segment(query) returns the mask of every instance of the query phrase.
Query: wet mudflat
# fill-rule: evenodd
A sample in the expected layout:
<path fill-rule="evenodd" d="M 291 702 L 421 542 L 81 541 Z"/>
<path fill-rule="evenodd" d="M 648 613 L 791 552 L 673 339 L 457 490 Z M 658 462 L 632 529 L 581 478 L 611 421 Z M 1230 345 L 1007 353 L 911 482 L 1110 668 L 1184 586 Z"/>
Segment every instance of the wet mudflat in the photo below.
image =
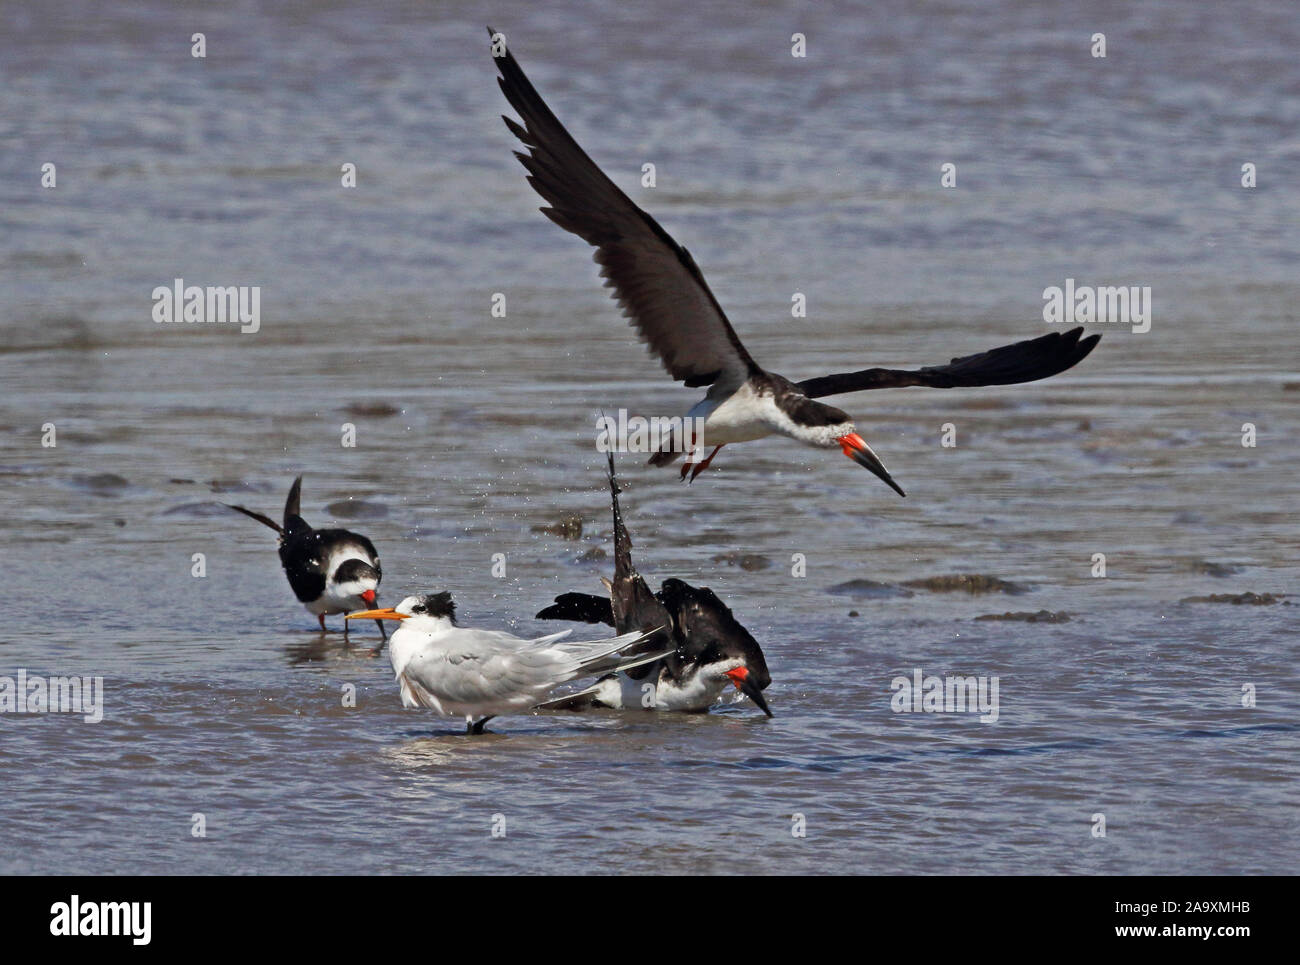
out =
<path fill-rule="evenodd" d="M 0 673 L 102 675 L 104 718 L 0 716 L 0 872 L 1003 872 L 1146 873 L 1294 872 L 1297 855 L 1296 484 L 1299 203 L 1294 184 L 1266 174 L 1252 192 L 1238 185 L 1243 160 L 1272 173 L 1296 161 L 1300 29 L 1288 4 L 1253 4 L 1249 16 L 1156 3 L 1114 12 L 1107 35 L 1142 52 L 1093 64 L 1083 39 L 1101 26 L 1012 1 L 970 13 L 889 14 L 849 28 L 832 6 L 751 8 L 719 30 L 695 7 L 589 16 L 493 11 L 525 68 L 588 150 L 692 252 L 757 358 L 793 378 L 870 365 L 926 365 L 1044 332 L 1042 290 L 1065 281 L 1153 287 L 1151 331 L 1114 326 L 1079 369 L 1039 385 L 968 391 L 864 393 L 839 400 L 909 494 L 903 501 L 846 459 L 773 440 L 727 449 L 692 487 L 630 455 L 619 458 L 638 563 L 649 578 L 679 577 L 716 589 L 767 651 L 773 720 L 742 702 L 703 716 L 597 715 L 505 718 L 471 741 L 458 723 L 402 710 L 373 626 L 322 636 L 287 589 L 268 530 L 217 505 L 233 501 L 277 515 L 292 477 L 304 473 L 304 516 L 367 533 L 381 550 L 387 603 L 416 590 L 451 589 L 466 623 L 543 633 L 531 616 L 564 590 L 595 592 L 612 567 L 603 457 L 593 446 L 600 411 L 681 415 L 698 395 L 671 385 L 624 327 L 582 245 L 544 220 L 515 160 L 480 23 L 421 8 L 380 19 L 363 9 L 205 11 L 210 36 L 240 37 L 196 66 L 176 41 L 196 28 L 173 5 L 52 4 L 19 11 L 0 41 L 10 142 L 0 205 L 5 337 L 0 356 L 7 616 L 0 633 Z M 156 325 L 148 293 L 180 276 L 190 284 L 262 285 L 261 331 Z M 894 712 L 892 681 L 922 673 L 999 678 L 997 722 L 969 713 Z M 791 21 L 816 41 L 806 64 L 788 57 Z M 58 189 L 32 191 L 45 159 L 59 163 Z M 958 188 L 938 188 L 940 163 L 958 163 Z M 657 163 L 658 188 L 636 188 L 645 161 Z M 808 294 L 808 318 L 789 318 L 793 291 Z M 339 187 L 341 163 L 358 164 L 358 188 Z M 489 317 L 492 293 L 508 294 L 507 318 Z M 40 446 L 42 424 L 57 425 L 57 448 Z"/>

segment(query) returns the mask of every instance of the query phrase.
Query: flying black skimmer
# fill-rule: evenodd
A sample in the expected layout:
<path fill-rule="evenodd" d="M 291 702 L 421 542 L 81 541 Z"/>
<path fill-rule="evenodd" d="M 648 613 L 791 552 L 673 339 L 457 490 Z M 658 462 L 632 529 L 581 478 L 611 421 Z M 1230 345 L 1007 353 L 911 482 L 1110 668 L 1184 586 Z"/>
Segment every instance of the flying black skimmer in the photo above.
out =
<path fill-rule="evenodd" d="M 298 599 L 310 613 L 317 616 L 321 630 L 326 631 L 325 616 L 376 606 L 378 587 L 382 578 L 380 561 L 374 546 L 367 537 L 344 529 L 314 529 L 300 516 L 300 493 L 302 476 L 294 480 L 286 501 L 282 525 L 261 514 L 238 505 L 226 505 L 268 526 L 279 534 L 279 556 L 290 585 Z M 382 636 L 387 639 L 382 622 L 376 620 Z"/>
<path fill-rule="evenodd" d="M 608 455 L 615 547 L 615 572 L 613 581 L 603 580 L 609 592 L 608 598 L 570 592 L 557 597 L 554 604 L 538 613 L 537 619 L 561 619 L 612 625 L 620 633 L 664 627 L 652 641 L 654 649 L 674 647 L 661 661 L 603 678 L 587 690 L 546 702 L 541 709 L 579 710 L 594 706 L 611 708 L 703 712 L 715 705 L 730 685 L 746 695 L 769 717 L 773 716 L 761 692 L 772 682 L 761 647 L 710 588 L 696 588 L 678 579 L 665 580 L 656 594 L 632 565 L 631 540 L 621 514 L 612 452 Z"/>
<path fill-rule="evenodd" d="M 610 180 L 564 128 L 503 45 L 493 51 L 500 72 L 499 85 L 524 124 L 502 116 L 508 128 L 529 150 L 515 153 L 529 174 L 527 180 L 550 206 L 540 209 L 551 221 L 596 247 L 593 257 L 623 312 L 674 380 L 691 387 L 709 387 L 706 396 L 687 413 L 690 420 L 703 420 L 702 435 L 685 441 L 690 452 L 681 473 L 693 480 L 712 460 L 722 446 L 780 434 L 821 449 L 838 449 L 905 496 L 846 412 L 815 400 L 827 396 L 873 389 L 912 386 L 943 388 L 1014 384 L 1042 379 L 1070 369 L 1090 352 L 1101 336 L 1081 337 L 1083 328 L 1056 332 L 917 370 L 867 369 L 795 382 L 760 367 L 747 351 L 690 254 Z M 652 465 L 670 465 L 682 453 L 661 449 L 649 459 Z M 693 454 L 714 446 L 709 456 L 695 464 Z M 502 39 L 489 28 L 495 42 Z"/>
<path fill-rule="evenodd" d="M 485 723 L 495 715 L 526 713 L 556 686 L 579 677 L 635 668 L 639 663 L 659 660 L 663 653 L 656 652 L 629 659 L 617 656 L 647 638 L 641 631 L 600 640 L 561 642 L 571 631 L 526 640 L 505 632 L 460 627 L 456 622 L 454 603 L 448 591 L 422 596 L 408 596 L 396 608 L 368 610 L 349 614 L 346 619 L 371 619 L 400 621 L 389 642 L 390 656 L 404 707 L 423 707 L 445 716 L 464 716 L 468 733 L 481 734 Z"/>

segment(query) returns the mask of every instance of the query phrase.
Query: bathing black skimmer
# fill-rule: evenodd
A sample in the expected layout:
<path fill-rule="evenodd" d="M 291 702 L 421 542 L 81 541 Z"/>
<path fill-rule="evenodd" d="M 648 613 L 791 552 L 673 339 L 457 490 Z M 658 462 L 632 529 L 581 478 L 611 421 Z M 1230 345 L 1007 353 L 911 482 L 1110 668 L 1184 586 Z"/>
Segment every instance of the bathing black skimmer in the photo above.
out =
<path fill-rule="evenodd" d="M 375 606 L 382 573 L 379 557 L 371 541 L 366 536 L 342 529 L 314 529 L 300 516 L 300 493 L 302 476 L 294 480 L 286 502 L 282 526 L 262 514 L 237 505 L 225 505 L 255 519 L 279 533 L 279 556 L 290 585 L 298 599 L 310 613 L 317 616 L 322 631 L 326 631 L 325 616 Z M 381 635 L 386 639 L 383 623 L 377 620 Z M 346 636 L 348 626 L 345 619 L 344 630 Z"/>
<path fill-rule="evenodd" d="M 648 636 L 641 631 L 593 641 L 565 641 L 571 630 L 527 640 L 503 631 L 490 631 L 458 626 L 451 594 L 444 592 L 405 598 L 396 608 L 368 610 L 349 614 L 346 619 L 394 620 L 400 622 L 389 643 L 390 657 L 404 707 L 424 707 L 446 716 L 464 716 L 468 733 L 482 734 L 484 724 L 495 715 L 526 713 L 558 685 L 583 676 L 596 676 L 659 660 L 663 654 L 654 652 L 629 659 L 625 653 Z"/>
<path fill-rule="evenodd" d="M 589 689 L 539 705 L 544 709 L 580 710 L 589 707 L 705 712 L 717 702 L 730 684 L 746 695 L 769 717 L 773 716 L 761 692 L 772 682 L 761 647 L 710 589 L 693 587 L 677 578 L 664 581 L 658 594 L 653 592 L 631 563 L 631 540 L 621 515 L 612 452 L 608 455 L 615 547 L 615 572 L 613 581 L 603 580 L 609 592 L 608 598 L 570 592 L 557 597 L 554 604 L 538 613 L 536 618 L 610 624 L 620 633 L 664 627 L 648 640 L 647 646 L 654 649 L 674 647 L 662 660 L 603 678 Z"/>
<path fill-rule="evenodd" d="M 795 382 L 760 367 L 745 348 L 689 253 L 603 173 L 559 122 L 506 48 L 496 59 L 500 87 L 524 124 L 502 117 L 509 129 L 529 150 L 515 153 L 529 174 L 527 180 L 550 206 L 540 209 L 550 220 L 596 247 L 593 256 L 621 309 L 673 379 L 691 387 L 709 386 L 706 396 L 688 412 L 689 419 L 703 419 L 703 435 L 685 440 L 690 451 L 681 477 L 695 479 L 723 446 L 781 433 L 817 448 L 840 449 L 899 493 L 905 495 L 844 411 L 817 401 L 820 397 L 872 389 L 909 386 L 945 388 L 1012 384 L 1040 380 L 1071 368 L 1091 351 L 1101 335 L 1081 338 L 1083 328 L 1049 334 L 917 370 L 869 369 Z M 668 465 L 682 453 L 662 449 L 650 458 L 651 465 Z M 693 463 L 693 453 L 714 446 L 707 459 Z"/>

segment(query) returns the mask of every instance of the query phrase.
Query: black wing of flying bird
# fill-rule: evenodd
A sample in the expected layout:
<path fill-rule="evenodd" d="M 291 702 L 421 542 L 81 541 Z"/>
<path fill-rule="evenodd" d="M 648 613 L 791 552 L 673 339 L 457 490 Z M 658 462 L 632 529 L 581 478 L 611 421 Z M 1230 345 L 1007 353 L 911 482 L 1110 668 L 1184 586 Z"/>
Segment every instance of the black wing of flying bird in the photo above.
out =
<path fill-rule="evenodd" d="M 946 365 L 910 370 L 874 368 L 804 380 L 797 385 L 810 398 L 874 389 L 913 386 L 944 388 L 1018 384 L 1047 378 L 1068 370 L 1089 354 L 1101 338 L 1099 333 L 1082 339 L 1083 327 L 1063 332 L 1055 332 L 968 356 L 954 359 Z"/>
<path fill-rule="evenodd" d="M 593 257 L 621 309 L 673 378 L 693 387 L 709 385 L 722 378 L 737 385 L 760 370 L 747 352 L 687 250 L 676 243 L 660 225 L 621 191 L 580 147 L 547 106 L 508 50 L 495 59 L 500 72 L 499 85 L 524 125 L 502 116 L 508 128 L 529 150 L 514 153 L 529 173 L 527 180 L 550 206 L 540 209 L 550 220 L 596 247 Z"/>
<path fill-rule="evenodd" d="M 695 388 L 720 380 L 736 386 L 761 370 L 744 347 L 689 253 L 603 173 L 552 113 L 507 48 L 496 60 L 501 76 L 499 86 L 524 123 L 502 116 L 508 128 L 529 150 L 515 153 L 529 173 L 528 181 L 551 206 L 540 209 L 557 225 L 579 236 L 597 249 L 593 256 L 622 310 L 673 378 Z M 867 389 L 912 386 L 949 387 L 1012 384 L 1045 378 L 1068 369 L 1089 353 L 1100 336 L 1079 340 L 1082 328 L 1022 342 L 915 371 L 871 369 L 807 380 L 798 386 L 812 398 Z"/>

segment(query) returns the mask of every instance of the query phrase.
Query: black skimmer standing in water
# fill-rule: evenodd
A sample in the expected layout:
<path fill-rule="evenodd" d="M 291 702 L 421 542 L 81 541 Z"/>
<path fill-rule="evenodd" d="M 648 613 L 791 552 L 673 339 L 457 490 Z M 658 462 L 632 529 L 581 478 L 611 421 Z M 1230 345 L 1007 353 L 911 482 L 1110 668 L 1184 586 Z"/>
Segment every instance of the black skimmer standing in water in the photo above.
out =
<path fill-rule="evenodd" d="M 694 464 L 689 455 L 681 476 L 695 479 L 723 446 L 780 434 L 821 449 L 838 449 L 905 496 L 844 411 L 815 400 L 828 396 L 871 389 L 911 386 L 943 388 L 1014 384 L 1046 378 L 1071 368 L 1091 351 L 1101 335 L 1081 338 L 1083 328 L 1053 333 L 917 370 L 868 369 L 795 382 L 760 367 L 743 345 L 690 254 L 609 179 L 563 127 L 506 48 L 497 60 L 500 87 L 524 124 L 502 117 L 509 129 L 529 150 L 515 153 L 529 174 L 528 181 L 550 206 L 540 209 L 551 220 L 595 247 L 594 258 L 620 307 L 674 380 L 691 387 L 709 387 L 706 395 L 687 415 L 703 421 L 702 437 L 688 440 L 688 448 L 714 446 L 708 457 Z M 650 458 L 653 465 L 670 465 L 681 453 L 662 449 Z"/>
<path fill-rule="evenodd" d="M 485 723 L 496 715 L 526 713 L 558 685 L 583 676 L 592 676 L 627 669 L 662 658 L 660 651 L 628 659 L 625 653 L 649 636 L 641 631 L 593 641 L 564 641 L 571 631 L 526 640 L 505 632 L 459 627 L 450 592 L 407 597 L 396 608 L 376 609 L 349 614 L 346 618 L 400 621 L 389 642 L 390 657 L 404 707 L 424 707 L 444 716 L 464 716 L 468 733 L 481 734 Z"/>
<path fill-rule="evenodd" d="M 237 505 L 225 505 L 262 523 L 279 533 L 279 556 L 290 585 L 298 599 L 310 613 L 317 616 L 322 631 L 326 630 L 325 617 L 375 606 L 382 573 L 379 557 L 371 541 L 363 535 L 342 529 L 314 529 L 300 516 L 300 493 L 302 476 L 294 480 L 286 501 L 282 525 L 261 514 Z M 382 637 L 386 639 L 383 623 L 377 620 Z M 346 637 L 348 624 L 345 619 L 344 630 Z"/>
<path fill-rule="evenodd" d="M 757 642 L 710 589 L 693 587 L 681 580 L 667 579 L 655 594 L 634 567 L 631 558 L 632 544 L 620 511 L 618 487 L 612 453 L 608 455 L 615 547 L 615 572 L 613 581 L 603 580 L 610 594 L 605 598 L 579 593 L 562 594 L 553 605 L 536 614 L 538 619 L 560 619 L 609 624 L 621 633 L 664 627 L 654 645 L 675 647 L 662 660 L 619 674 L 610 674 L 585 691 L 543 703 L 542 709 L 577 710 L 592 706 L 611 708 L 703 712 L 716 704 L 730 685 L 749 697 L 769 718 L 772 714 L 761 692 L 772 682 L 763 653 Z"/>

